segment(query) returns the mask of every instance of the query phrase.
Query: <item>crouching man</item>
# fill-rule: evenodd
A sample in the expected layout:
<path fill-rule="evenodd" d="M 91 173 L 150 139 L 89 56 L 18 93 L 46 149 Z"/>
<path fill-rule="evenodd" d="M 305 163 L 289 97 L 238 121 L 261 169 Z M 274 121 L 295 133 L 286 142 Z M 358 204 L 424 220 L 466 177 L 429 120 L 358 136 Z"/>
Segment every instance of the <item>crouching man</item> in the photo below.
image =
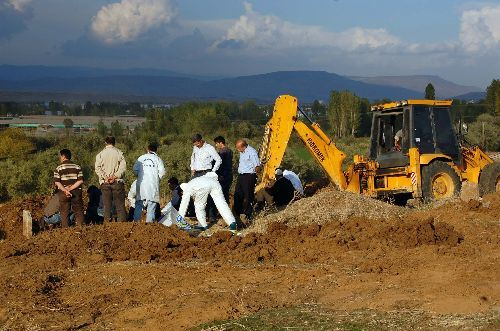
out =
<path fill-rule="evenodd" d="M 185 217 L 191 196 L 194 200 L 195 212 L 198 221 L 200 225 L 200 229 L 205 230 L 207 229 L 206 213 L 206 205 L 209 194 L 212 198 L 218 211 L 228 226 L 231 232 L 236 233 L 236 221 L 224 197 L 222 188 L 218 181 L 218 175 L 214 172 L 208 172 L 207 174 L 193 179 L 186 183 L 181 184 L 180 186 L 183 192 L 181 203 L 179 209 L 179 215 Z"/>
<path fill-rule="evenodd" d="M 53 226 L 61 224 L 61 216 L 60 212 L 59 193 L 55 193 L 51 198 L 46 206 L 44 210 L 44 215 L 43 219 L 44 223 L 40 225 L 43 230 L 47 224 L 48 225 Z M 75 218 L 75 214 L 71 211 L 69 213 L 69 224 L 70 226 L 74 225 Z"/>

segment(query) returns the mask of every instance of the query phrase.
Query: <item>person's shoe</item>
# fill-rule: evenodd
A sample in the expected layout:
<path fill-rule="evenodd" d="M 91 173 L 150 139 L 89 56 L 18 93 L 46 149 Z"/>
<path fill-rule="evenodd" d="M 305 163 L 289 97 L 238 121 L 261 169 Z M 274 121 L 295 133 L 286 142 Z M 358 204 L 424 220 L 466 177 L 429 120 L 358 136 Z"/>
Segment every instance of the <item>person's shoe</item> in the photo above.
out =
<path fill-rule="evenodd" d="M 239 235 L 239 232 L 237 230 L 237 224 L 238 223 L 234 222 L 229 225 L 229 231 L 233 233 L 235 235 Z"/>
<path fill-rule="evenodd" d="M 200 225 L 196 225 L 195 227 L 194 225 L 194 229 L 204 231 L 208 230 L 208 227 L 205 227 Z"/>

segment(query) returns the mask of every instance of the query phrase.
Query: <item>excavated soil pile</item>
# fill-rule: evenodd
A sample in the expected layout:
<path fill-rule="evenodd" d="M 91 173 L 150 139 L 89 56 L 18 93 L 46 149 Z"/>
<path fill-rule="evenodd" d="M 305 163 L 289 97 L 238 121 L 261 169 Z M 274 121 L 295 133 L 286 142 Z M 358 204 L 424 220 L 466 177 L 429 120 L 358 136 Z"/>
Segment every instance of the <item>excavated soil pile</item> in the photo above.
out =
<path fill-rule="evenodd" d="M 21 201 L 0 205 L 0 240 L 5 239 L 11 239 L 18 240 L 22 239 L 22 220 L 23 210 L 29 210 L 34 220 L 42 219 L 45 206 L 48 200 L 48 197 L 34 197 Z"/>
<path fill-rule="evenodd" d="M 350 311 L 369 309 L 384 311 L 415 311 L 450 316 L 452 325 L 460 327 L 462 322 L 485 314 L 497 316 L 500 305 L 500 218 L 500 194 L 466 202 L 456 199 L 437 206 L 429 206 L 419 209 L 406 209 L 358 196 L 327 189 L 310 198 L 302 199 L 282 211 L 257 220 L 244 236 L 232 236 L 228 231 L 220 231 L 207 238 L 196 238 L 178 229 L 155 224 L 119 223 L 46 231 L 28 240 L 19 236 L 22 210 L 29 206 L 36 218 L 43 203 L 36 200 L 23 204 L 8 204 L 0 207 L 1 225 L 5 239 L 0 240 L 0 326 L 9 329 L 184 329 L 217 319 L 234 318 L 264 309 L 314 303 L 337 310 Z"/>
<path fill-rule="evenodd" d="M 273 213 L 259 217 L 245 233 L 250 232 L 265 232 L 270 223 L 279 222 L 294 226 L 314 223 L 319 224 L 323 224 L 335 221 L 342 221 L 354 217 L 380 220 L 395 219 L 400 219 L 406 215 L 408 210 L 402 207 L 395 206 L 382 201 L 368 198 L 357 194 L 346 192 L 341 192 L 330 186 L 321 190 L 312 197 L 299 200 L 291 204 L 284 210 L 278 213 Z"/>
<path fill-rule="evenodd" d="M 23 257 L 61 268 L 71 268 L 90 264 L 123 261 L 159 262 L 192 260 L 213 261 L 224 261 L 229 260 L 241 263 L 255 263 L 265 261 L 273 261 L 281 263 L 300 262 L 330 262 L 345 251 L 352 250 L 371 250 L 379 248 L 412 248 L 424 245 L 441 245 L 456 246 L 463 240 L 463 236 L 446 223 L 435 224 L 433 219 L 397 221 L 371 221 L 367 219 L 358 218 L 345 221 L 333 222 L 324 226 L 313 224 L 291 228 L 281 223 L 272 223 L 267 233 L 263 234 L 251 233 L 244 237 L 234 236 L 229 232 L 218 232 L 207 238 L 192 238 L 184 231 L 174 228 L 169 228 L 156 224 L 149 225 L 129 223 L 118 223 L 85 227 L 77 231 L 73 229 L 57 230 L 43 233 L 24 243 L 10 241 L 0 247 L 0 256 L 6 259 Z"/>

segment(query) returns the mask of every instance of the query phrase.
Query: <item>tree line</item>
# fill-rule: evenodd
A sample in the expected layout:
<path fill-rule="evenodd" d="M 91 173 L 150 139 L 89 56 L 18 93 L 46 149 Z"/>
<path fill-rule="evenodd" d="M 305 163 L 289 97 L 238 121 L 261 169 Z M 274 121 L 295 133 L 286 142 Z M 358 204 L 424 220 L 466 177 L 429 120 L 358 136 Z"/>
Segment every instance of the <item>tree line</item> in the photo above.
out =
<path fill-rule="evenodd" d="M 170 176 L 177 176 L 181 181 L 189 178 L 189 159 L 192 148 L 189 136 L 199 131 L 210 144 L 216 135 L 223 135 L 230 144 L 242 137 L 247 138 L 252 146 L 258 147 L 261 141 L 264 126 L 272 113 L 273 105 L 259 105 L 252 101 L 243 103 L 219 101 L 217 102 L 189 102 L 170 108 L 154 108 L 145 112 L 146 121 L 134 130 L 127 130 L 119 121 L 113 122 L 109 128 L 102 121 L 98 125 L 96 133 L 80 134 L 76 140 L 73 133 L 63 136 L 29 137 L 21 129 L 8 129 L 0 132 L 0 197 L 2 201 L 34 194 L 49 194 L 52 188 L 52 173 L 57 163 L 58 149 L 69 148 L 74 152 L 76 162 L 82 165 L 87 184 L 97 184 L 97 177 L 93 175 L 93 167 L 95 156 L 103 147 L 103 138 L 110 133 L 117 137 L 117 146 L 125 153 L 127 162 L 131 164 L 141 155 L 149 142 L 156 141 L 160 143 L 159 154 L 164 161 Z M 317 100 L 303 108 L 311 119 L 319 123 L 328 134 L 342 142 L 343 149 L 350 149 L 353 141 L 352 137 L 370 136 L 371 120 L 370 102 L 348 91 L 332 91 L 327 104 Z M 452 114 L 457 123 L 468 123 L 468 138 L 473 143 L 480 144 L 488 150 L 500 150 L 500 81 L 495 79 L 488 88 L 486 99 L 479 104 L 471 104 L 457 100 L 453 103 Z M 304 157 L 303 152 L 298 146 L 302 146 L 298 139 L 292 138 L 289 145 L 291 147 L 285 156 L 284 165 L 297 171 L 305 181 L 318 178 L 323 174 L 312 158 Z M 133 179 L 133 173 L 126 173 L 126 179 L 131 183 Z M 162 192 L 167 192 L 166 183 L 162 183 Z M 366 150 L 352 150 L 353 152 L 365 154 Z M 379 100 L 374 103 L 381 103 L 389 100 Z"/>

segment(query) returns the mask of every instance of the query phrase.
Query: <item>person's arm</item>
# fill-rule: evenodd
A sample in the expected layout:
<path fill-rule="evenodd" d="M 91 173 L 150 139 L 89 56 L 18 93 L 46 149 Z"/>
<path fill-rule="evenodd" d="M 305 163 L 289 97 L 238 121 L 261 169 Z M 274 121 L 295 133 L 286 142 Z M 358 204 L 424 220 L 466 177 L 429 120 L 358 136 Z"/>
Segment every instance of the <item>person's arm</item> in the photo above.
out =
<path fill-rule="evenodd" d="M 84 182 L 83 179 L 81 179 L 79 180 L 70 186 L 68 186 L 68 190 L 71 191 L 80 187 L 83 183 Z"/>
<path fill-rule="evenodd" d="M 73 184 L 67 187 L 68 190 L 71 191 L 80 187 L 83 183 L 84 182 L 83 173 L 81 169 L 82 168 L 78 166 L 78 170 L 77 181 Z"/>
<path fill-rule="evenodd" d="M 68 188 L 64 187 L 61 182 L 55 182 L 56 187 L 61 191 L 67 196 L 68 196 L 68 197 L 72 195 L 69 189 L 68 191 Z"/>
<path fill-rule="evenodd" d="M 158 175 L 160 179 L 163 178 L 166 172 L 163 161 L 158 157 Z"/>
<path fill-rule="evenodd" d="M 222 159 L 213 146 L 210 146 L 209 152 L 212 157 L 215 161 L 215 163 L 212 168 L 212 171 L 216 172 L 220 167 L 222 163 Z"/>
<path fill-rule="evenodd" d="M 120 153 L 119 166 L 117 171 L 114 176 L 118 179 L 122 178 L 126 170 L 126 161 L 123 155 L 123 153 Z"/>
<path fill-rule="evenodd" d="M 261 168 L 259 157 L 256 151 L 254 150 L 252 150 L 251 159 L 255 167 L 255 172 L 258 174 L 260 172 Z"/>
<path fill-rule="evenodd" d="M 141 165 L 140 159 L 138 159 L 134 164 L 133 169 L 132 169 L 134 174 L 137 176 L 139 175 L 139 173 Z"/>
<path fill-rule="evenodd" d="M 95 162 L 95 171 L 98 177 L 100 183 L 102 179 L 103 180 L 105 181 L 107 180 L 106 175 L 103 169 L 103 162 L 102 157 L 100 152 L 99 154 L 97 154 Z"/>
<path fill-rule="evenodd" d="M 193 152 L 192 152 L 190 164 L 191 176 L 194 176 L 195 168 L 195 150 L 193 147 Z"/>
<path fill-rule="evenodd" d="M 184 218 L 186 214 L 190 199 L 190 194 L 189 190 L 184 190 L 186 191 L 183 191 L 181 202 L 179 209 L 179 215 L 183 217 Z"/>

